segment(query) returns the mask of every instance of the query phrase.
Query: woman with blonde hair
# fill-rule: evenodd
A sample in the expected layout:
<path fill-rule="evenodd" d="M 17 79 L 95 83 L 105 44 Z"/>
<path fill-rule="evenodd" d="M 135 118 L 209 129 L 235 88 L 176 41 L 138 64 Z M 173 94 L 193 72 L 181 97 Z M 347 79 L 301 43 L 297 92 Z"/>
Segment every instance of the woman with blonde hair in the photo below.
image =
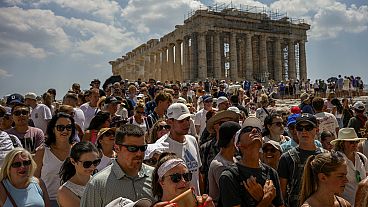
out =
<path fill-rule="evenodd" d="M 0 206 L 32 206 L 37 207 L 50 206 L 48 194 L 45 186 L 43 182 L 38 178 L 34 177 L 34 173 L 36 169 L 36 164 L 31 155 L 28 151 L 23 148 L 18 147 L 10 151 L 5 157 L 4 162 L 0 171 Z"/>
<path fill-rule="evenodd" d="M 337 152 L 325 152 L 320 154 L 311 156 L 308 158 L 304 168 L 300 198 L 300 203 L 302 207 L 317 207 L 322 206 L 335 207 L 347 207 L 351 206 L 349 202 L 343 198 L 336 195 L 341 195 L 344 190 L 345 185 L 348 181 L 347 176 L 347 165 L 345 160 L 341 153 Z"/>

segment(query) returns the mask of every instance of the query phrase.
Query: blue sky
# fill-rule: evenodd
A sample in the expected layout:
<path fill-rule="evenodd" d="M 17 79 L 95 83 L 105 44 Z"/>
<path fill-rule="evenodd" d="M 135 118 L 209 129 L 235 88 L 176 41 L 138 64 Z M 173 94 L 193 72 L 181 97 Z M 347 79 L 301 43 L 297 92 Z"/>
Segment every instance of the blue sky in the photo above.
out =
<path fill-rule="evenodd" d="M 49 88 L 57 89 L 58 98 L 62 97 L 74 81 L 80 83 L 83 89 L 87 89 L 91 79 L 98 78 L 103 81 L 111 75 L 111 67 L 107 62 L 117 58 L 152 38 L 158 38 L 173 30 L 175 25 L 183 24 L 184 16 L 191 10 L 208 5 L 227 3 L 239 4 L 264 7 L 268 9 L 286 11 L 289 17 L 305 19 L 307 23 L 311 24 L 311 29 L 308 33 L 307 54 L 308 77 L 312 79 L 321 78 L 326 79 L 337 74 L 362 76 L 366 84 L 368 80 L 368 6 L 366 0 L 350 0 L 346 1 L 326 0 L 280 0 L 276 1 L 266 0 L 261 1 L 245 0 L 205 0 L 199 1 L 189 0 L 52 0 L 1 0 L 0 5 L 0 97 L 10 93 L 17 92 L 23 94 L 30 91 L 35 92 L 40 95 Z"/>

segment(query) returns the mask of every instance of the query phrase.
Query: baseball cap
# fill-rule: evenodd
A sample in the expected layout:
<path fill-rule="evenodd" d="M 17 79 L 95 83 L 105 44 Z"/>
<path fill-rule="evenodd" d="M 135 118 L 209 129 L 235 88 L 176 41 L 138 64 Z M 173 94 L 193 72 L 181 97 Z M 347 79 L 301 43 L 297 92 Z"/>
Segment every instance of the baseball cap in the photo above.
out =
<path fill-rule="evenodd" d="M 300 98 L 302 102 L 303 102 L 309 98 L 309 94 L 305 92 L 301 94 Z"/>
<path fill-rule="evenodd" d="M 299 114 L 292 114 L 288 116 L 287 126 L 291 125 L 292 124 L 296 124 L 296 122 L 297 118 L 301 116 L 301 114 L 297 113 Z"/>
<path fill-rule="evenodd" d="M 112 96 L 108 96 L 107 98 L 106 96 L 105 103 L 106 104 L 115 103 L 119 103 L 119 101 L 115 98 L 117 97 Z"/>
<path fill-rule="evenodd" d="M 358 101 L 353 105 L 354 109 L 360 110 L 364 110 L 365 108 L 365 106 L 362 101 Z"/>
<path fill-rule="evenodd" d="M 267 145 L 270 145 L 281 152 L 282 152 L 281 148 L 280 143 L 273 140 L 268 140 L 270 141 L 265 142 L 262 147 L 262 151 Z"/>
<path fill-rule="evenodd" d="M 37 100 L 37 95 L 36 94 L 32 92 L 29 92 L 25 94 L 24 98 L 27 99 Z"/>
<path fill-rule="evenodd" d="M 300 114 L 301 112 L 301 108 L 300 110 L 299 106 L 293 106 L 292 108 L 291 106 L 291 111 L 290 109 L 291 113 L 296 114 Z"/>
<path fill-rule="evenodd" d="M 137 98 L 143 98 L 144 96 L 144 94 L 139 94 L 138 93 Z"/>
<path fill-rule="evenodd" d="M 24 103 L 24 97 L 21 95 L 16 93 L 14 94 L 9 95 L 9 98 L 8 96 L 6 104 L 9 105 L 15 103 Z"/>
<path fill-rule="evenodd" d="M 169 119 L 182 120 L 188 117 L 192 116 L 188 108 L 185 104 L 181 103 L 174 103 L 170 105 L 167 110 L 167 116 Z"/>
<path fill-rule="evenodd" d="M 219 97 L 218 97 L 217 101 L 217 105 L 218 105 L 224 102 L 228 101 L 228 100 L 225 96 L 221 96 Z"/>
<path fill-rule="evenodd" d="M 315 126 L 317 126 L 317 120 L 315 116 L 311 114 L 307 113 L 302 113 L 304 114 L 300 114 L 302 115 L 296 119 L 296 124 L 303 123 L 301 122 L 306 122 L 310 123 Z"/>
<path fill-rule="evenodd" d="M 212 101 L 213 99 L 214 98 L 210 95 L 206 95 L 202 96 L 203 103 L 204 102 Z"/>
<path fill-rule="evenodd" d="M 104 207 L 149 207 L 152 205 L 152 201 L 147 198 L 143 198 L 138 200 L 135 202 L 132 201 L 132 200 L 125 198 L 120 197 L 112 201 L 107 205 Z"/>
<path fill-rule="evenodd" d="M 234 106 L 229 107 L 227 110 L 229 111 L 233 111 L 238 114 L 241 114 L 241 111 L 239 110 L 240 109 Z"/>

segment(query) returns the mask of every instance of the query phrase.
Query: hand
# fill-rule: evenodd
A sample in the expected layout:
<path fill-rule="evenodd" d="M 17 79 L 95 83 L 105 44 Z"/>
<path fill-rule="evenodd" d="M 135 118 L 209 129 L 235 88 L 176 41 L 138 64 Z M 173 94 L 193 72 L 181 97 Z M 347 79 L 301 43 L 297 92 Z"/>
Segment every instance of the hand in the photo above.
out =
<path fill-rule="evenodd" d="M 266 182 L 263 188 L 264 196 L 264 198 L 271 200 L 273 200 L 276 196 L 276 189 L 274 185 L 272 180 L 266 180 Z"/>
<path fill-rule="evenodd" d="M 201 207 L 215 207 L 215 206 L 211 197 L 206 194 L 201 195 L 203 196 L 197 196 L 198 206 Z"/>
<path fill-rule="evenodd" d="M 243 184 L 246 189 L 255 200 L 258 201 L 262 200 L 262 199 L 264 195 L 264 191 L 261 185 L 258 183 L 257 182 L 255 177 L 252 176 L 245 181 L 243 181 Z"/>

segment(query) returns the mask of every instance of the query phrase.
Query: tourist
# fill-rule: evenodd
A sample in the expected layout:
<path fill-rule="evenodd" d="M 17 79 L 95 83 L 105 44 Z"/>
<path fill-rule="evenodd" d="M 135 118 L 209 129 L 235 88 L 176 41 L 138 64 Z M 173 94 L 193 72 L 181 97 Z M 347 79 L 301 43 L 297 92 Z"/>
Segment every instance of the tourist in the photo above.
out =
<path fill-rule="evenodd" d="M 333 133 L 335 137 L 336 137 L 339 130 L 339 125 L 335 116 L 332 114 L 328 112 L 324 112 L 323 110 L 324 106 L 324 100 L 320 97 L 315 97 L 312 102 L 313 110 L 314 108 L 315 112 L 314 116 L 317 118 L 319 130 L 321 132 L 325 131 L 329 131 Z"/>
<path fill-rule="evenodd" d="M 367 177 L 364 179 L 359 183 L 357 191 L 355 195 L 355 203 L 354 207 L 367 207 L 368 205 L 368 177 Z"/>
<path fill-rule="evenodd" d="M 47 138 L 44 145 L 37 148 L 35 155 L 35 160 L 37 167 L 35 172 L 35 176 L 42 179 L 45 183 L 50 200 L 52 206 L 58 206 L 56 201 L 57 197 L 57 191 L 60 186 L 60 178 L 58 175 L 60 168 L 67 157 L 69 157 L 71 147 L 72 147 L 75 130 L 74 119 L 69 115 L 65 113 L 58 113 L 51 119 L 48 125 L 47 132 Z"/>
<path fill-rule="evenodd" d="M 49 199 L 45 185 L 42 180 L 35 177 L 34 174 L 36 168 L 36 164 L 32 158 L 32 155 L 26 150 L 22 148 L 13 148 L 5 157 L 3 165 L 0 171 L 0 206 L 22 206 L 45 207 L 50 207 Z"/>
<path fill-rule="evenodd" d="M 70 157 L 66 158 L 66 159 L 61 167 L 59 175 L 60 175 L 62 186 L 58 189 L 57 196 L 57 200 L 60 207 L 80 207 L 80 200 L 83 195 L 86 185 L 91 178 L 97 166 L 101 160 L 98 156 L 98 151 L 96 147 L 90 142 L 79 142 L 74 145 L 71 149 L 70 153 Z"/>
<path fill-rule="evenodd" d="M 147 120 L 145 116 L 144 105 L 145 107 L 145 105 L 143 101 L 139 101 L 136 104 L 135 108 L 134 106 L 134 115 L 129 118 L 128 117 L 127 123 L 136 125 L 142 128 L 143 130 L 143 131 L 147 132 L 148 126 Z"/>
<path fill-rule="evenodd" d="M 349 99 L 345 98 L 342 99 L 343 109 L 342 116 L 343 128 L 346 128 L 348 125 L 350 118 L 352 118 L 354 116 L 354 112 L 351 108 L 349 104 Z"/>
<path fill-rule="evenodd" d="M 115 138 L 115 150 L 117 155 L 115 160 L 112 161 L 112 164 L 107 167 L 102 171 L 95 175 L 88 184 L 81 200 L 81 207 L 100 206 L 105 206 L 118 197 L 124 197 L 133 200 L 137 200 L 141 198 L 148 198 L 152 200 L 155 200 L 152 194 L 151 184 L 153 168 L 143 163 L 144 153 L 147 148 L 144 138 L 144 131 L 136 125 L 127 124 L 120 127 L 120 129 L 116 131 Z"/>
<path fill-rule="evenodd" d="M 85 132 L 84 136 L 83 137 L 83 141 L 90 141 L 94 144 L 96 144 L 97 136 L 98 133 L 101 128 L 109 128 L 110 126 L 111 121 L 110 114 L 109 112 L 99 111 L 93 118 L 90 123 L 90 124 Z"/>
<path fill-rule="evenodd" d="M 109 166 L 112 162 L 112 160 L 116 158 L 116 152 L 114 151 L 115 137 L 115 128 L 102 128 L 98 133 L 97 137 L 97 141 L 96 144 L 99 151 L 99 154 L 101 158 L 101 160 L 100 164 L 99 164 L 96 169 L 101 172 L 105 167 Z"/>
<path fill-rule="evenodd" d="M 199 110 L 195 115 L 194 122 L 196 129 L 196 133 L 197 133 L 200 138 L 202 134 L 206 127 L 206 116 L 207 112 L 211 110 L 215 110 L 212 106 L 213 101 L 213 97 L 209 95 L 204 95 L 206 96 L 202 96 L 203 104 L 203 109 Z"/>
<path fill-rule="evenodd" d="M 153 112 L 148 115 L 147 118 L 149 129 L 151 129 L 156 122 L 160 119 L 164 119 L 167 108 L 169 107 L 172 102 L 172 96 L 169 94 L 163 92 L 159 92 L 155 97 L 154 100 L 156 104 L 156 106 L 153 111 Z"/>
<path fill-rule="evenodd" d="M 148 143 L 154 143 L 164 135 L 168 133 L 169 132 L 171 127 L 166 122 L 164 119 L 159 119 L 153 126 L 152 130 L 150 134 L 150 139 Z"/>
<path fill-rule="evenodd" d="M 281 156 L 282 152 L 279 142 L 272 140 L 268 140 L 266 143 L 265 141 L 262 147 L 262 156 L 261 158 L 262 162 L 268 165 L 274 169 L 277 170 L 278 168 L 279 160 Z"/>
<path fill-rule="evenodd" d="M 267 109 L 269 103 L 268 100 L 268 96 L 266 94 L 262 94 L 260 97 L 259 103 L 260 105 L 258 109 L 257 107 L 256 113 L 256 117 L 261 120 L 262 124 L 264 122 L 265 118 L 269 115 L 270 115 L 269 111 Z"/>
<path fill-rule="evenodd" d="M 90 125 L 90 123 L 94 116 L 98 113 L 99 109 L 97 107 L 97 103 L 99 99 L 100 96 L 99 91 L 98 89 L 90 89 L 88 97 L 89 97 L 89 101 L 88 102 L 81 105 L 80 108 L 84 113 L 85 119 L 84 129 L 87 129 Z"/>
<path fill-rule="evenodd" d="M 342 193 L 342 197 L 349 201 L 350 203 L 355 204 L 355 194 L 357 190 L 359 182 L 365 178 L 366 178 L 368 170 L 367 166 L 368 162 L 367 157 L 359 152 L 357 146 L 358 146 L 358 142 L 362 140 L 366 140 L 366 138 L 359 138 L 355 132 L 354 128 L 343 128 L 339 130 L 337 139 L 330 141 L 334 146 L 334 150 L 341 152 L 345 160 L 348 167 L 347 170 L 347 177 L 348 181 L 346 184 L 344 192 Z"/>
<path fill-rule="evenodd" d="M 227 109 L 229 106 L 229 101 L 226 97 L 222 96 L 220 97 L 218 97 L 217 100 L 217 107 L 218 111 L 220 111 L 227 110 Z"/>
<path fill-rule="evenodd" d="M 84 113 L 78 106 L 78 98 L 77 94 L 73 93 L 67 93 L 63 98 L 63 104 L 66 105 L 71 105 L 69 106 L 73 107 L 74 115 L 73 117 L 75 121 L 76 125 L 78 125 L 83 131 L 85 128 L 85 118 Z M 81 135 L 80 137 L 82 137 Z"/>
<path fill-rule="evenodd" d="M 318 207 L 322 206 L 337 207 L 349 207 L 351 206 L 349 202 L 343 198 L 339 196 L 344 190 L 345 185 L 348 181 L 346 177 L 347 171 L 347 167 L 346 163 L 344 159 L 340 153 L 334 152 L 326 152 L 316 155 L 310 156 L 306 162 L 303 174 L 302 181 L 301 193 L 300 198 L 300 205 L 303 207 Z"/>
<path fill-rule="evenodd" d="M 282 117 L 278 114 L 277 113 L 273 113 L 273 114 L 266 116 L 264 120 L 264 125 L 265 129 L 263 133 L 263 140 L 264 142 L 268 142 L 269 140 L 273 140 L 280 143 L 281 144 L 286 142 L 291 139 L 290 138 L 290 137 L 282 135 L 284 134 L 284 126 Z"/>
<path fill-rule="evenodd" d="M 364 126 L 366 122 L 368 119 L 366 115 L 365 114 L 365 106 L 361 101 L 357 101 L 353 106 L 355 114 L 349 121 L 348 125 L 346 126 L 349 128 L 354 128 L 355 132 L 357 133 L 358 137 L 362 137 L 361 130 Z"/>
<path fill-rule="evenodd" d="M 323 149 L 327 150 L 328 151 L 332 151 L 333 147 L 333 144 L 332 146 L 331 141 L 335 139 L 335 138 L 334 134 L 328 131 L 322 131 L 320 134 L 320 138 Z"/>

